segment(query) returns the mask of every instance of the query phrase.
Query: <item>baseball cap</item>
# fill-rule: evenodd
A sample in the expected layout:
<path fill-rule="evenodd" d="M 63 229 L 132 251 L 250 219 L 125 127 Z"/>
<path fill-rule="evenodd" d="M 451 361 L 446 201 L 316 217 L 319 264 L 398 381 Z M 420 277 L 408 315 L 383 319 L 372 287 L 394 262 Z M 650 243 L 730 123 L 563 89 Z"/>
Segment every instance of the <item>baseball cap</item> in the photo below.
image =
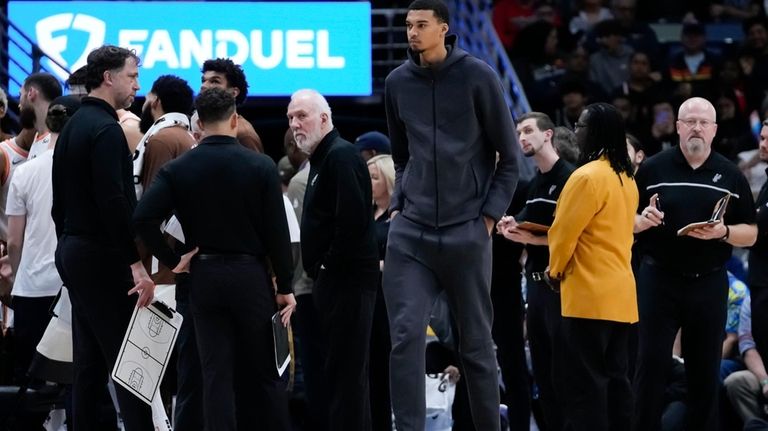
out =
<path fill-rule="evenodd" d="M 375 131 L 368 132 L 361 135 L 355 140 L 355 144 L 359 151 L 368 150 L 373 150 L 380 154 L 391 154 L 391 147 L 389 138 L 382 133 Z"/>

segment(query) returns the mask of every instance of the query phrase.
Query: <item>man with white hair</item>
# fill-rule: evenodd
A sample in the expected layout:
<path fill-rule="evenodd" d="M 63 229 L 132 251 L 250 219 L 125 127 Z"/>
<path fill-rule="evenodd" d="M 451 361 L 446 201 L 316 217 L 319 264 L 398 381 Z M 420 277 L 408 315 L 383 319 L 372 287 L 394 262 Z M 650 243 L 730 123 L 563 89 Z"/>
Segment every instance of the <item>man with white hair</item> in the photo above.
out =
<path fill-rule="evenodd" d="M 638 304 L 640 320 L 637 370 L 635 379 L 636 411 L 634 430 L 642 431 L 659 429 L 664 397 L 665 374 L 677 330 L 682 328 L 682 344 L 688 387 L 686 430 L 717 430 L 718 390 L 718 375 L 725 324 L 728 283 L 725 265 L 734 247 L 749 247 L 756 241 L 755 209 L 749 184 L 736 166 L 724 157 L 712 151 L 711 145 L 717 129 L 715 108 L 707 99 L 694 97 L 687 100 L 680 107 L 676 126 L 680 144 L 659 153 L 642 164 L 635 177 L 641 198 L 634 226 L 640 248 L 645 254 L 637 274 Z M 691 223 L 709 220 L 718 201 L 730 194 L 730 198 L 724 218 L 678 235 L 679 230 Z"/>
<path fill-rule="evenodd" d="M 314 90 L 303 89 L 293 93 L 287 112 L 290 127 L 299 148 L 310 156 L 310 170 L 305 194 L 301 231 L 302 259 L 307 274 L 314 279 L 313 294 L 324 337 L 325 349 L 325 372 L 327 379 L 328 429 L 336 431 L 369 431 L 371 427 L 368 375 L 369 346 L 376 293 L 379 275 L 379 261 L 373 216 L 371 182 L 367 167 L 355 146 L 342 138 L 333 126 L 330 107 L 324 97 Z"/>

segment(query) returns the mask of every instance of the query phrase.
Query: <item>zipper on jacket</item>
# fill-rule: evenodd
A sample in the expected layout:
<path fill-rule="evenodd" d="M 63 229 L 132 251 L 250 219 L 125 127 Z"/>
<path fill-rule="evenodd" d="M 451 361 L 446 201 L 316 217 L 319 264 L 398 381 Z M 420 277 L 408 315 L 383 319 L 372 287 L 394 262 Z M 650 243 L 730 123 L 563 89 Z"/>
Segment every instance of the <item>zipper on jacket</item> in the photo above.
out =
<path fill-rule="evenodd" d="M 434 71 L 433 73 L 433 77 L 431 81 L 432 91 L 432 98 L 433 106 L 432 104 L 433 122 L 433 151 L 434 161 L 435 193 L 435 229 L 440 228 L 439 217 L 439 193 L 438 170 L 437 164 L 438 160 L 437 147 L 437 129 L 436 106 L 436 97 Z"/>

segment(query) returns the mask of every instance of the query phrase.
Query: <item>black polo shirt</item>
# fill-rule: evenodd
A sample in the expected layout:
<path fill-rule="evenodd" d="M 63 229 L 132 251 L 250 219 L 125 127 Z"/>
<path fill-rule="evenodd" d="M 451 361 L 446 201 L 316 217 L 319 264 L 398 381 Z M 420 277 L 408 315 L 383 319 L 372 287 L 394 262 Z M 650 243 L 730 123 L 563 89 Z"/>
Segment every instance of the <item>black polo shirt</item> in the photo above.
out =
<path fill-rule="evenodd" d="M 575 167 L 561 158 L 553 166 L 547 173 L 538 172 L 531 181 L 526 204 L 522 211 L 515 217 L 517 222 L 525 221 L 552 226 L 557 201 L 564 186 Z M 528 273 L 543 271 L 547 266 L 549 262 L 548 246 L 527 245 L 528 257 L 526 264 L 526 269 Z"/>
<path fill-rule="evenodd" d="M 697 170 L 690 167 L 680 148 L 676 146 L 655 155 L 642 164 L 637 174 L 636 179 L 640 196 L 638 214 L 647 206 L 652 195 L 658 193 L 660 210 L 665 214 L 664 225 L 648 229 L 637 237 L 643 251 L 661 266 L 682 273 L 705 273 L 724 266 L 731 254 L 732 246 L 724 242 L 716 240 L 701 240 L 686 236 L 677 237 L 677 231 L 689 223 L 705 221 L 710 218 L 717 201 L 728 193 L 732 195 L 724 217 L 726 225 L 755 223 L 754 203 L 749 184 L 736 165 L 721 155 L 713 151 L 705 162 Z"/>
<path fill-rule="evenodd" d="M 749 259 L 748 284 L 752 290 L 756 287 L 764 288 L 768 288 L 768 180 L 762 187 L 756 202 L 757 210 L 757 217 L 758 237 L 756 243 L 750 248 Z M 768 175 L 768 168 L 766 172 Z"/>

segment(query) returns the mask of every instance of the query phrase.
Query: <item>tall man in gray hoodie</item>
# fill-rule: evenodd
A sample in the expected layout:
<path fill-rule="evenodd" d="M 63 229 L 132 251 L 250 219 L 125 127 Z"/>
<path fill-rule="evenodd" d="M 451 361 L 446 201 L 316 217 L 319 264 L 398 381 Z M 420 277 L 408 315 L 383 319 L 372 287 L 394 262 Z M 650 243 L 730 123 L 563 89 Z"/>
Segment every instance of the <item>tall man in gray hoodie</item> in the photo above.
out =
<path fill-rule="evenodd" d="M 409 7 L 406 22 L 409 43 L 408 60 L 389 75 L 386 81 L 385 103 L 396 173 L 395 188 L 391 205 L 392 220 L 383 277 L 383 288 L 390 319 L 392 344 L 391 365 L 392 400 L 397 430 L 402 431 L 423 431 L 425 419 L 424 385 L 425 361 L 425 331 L 436 296 L 444 289 L 457 328 L 459 359 L 466 379 L 474 424 L 478 431 L 499 430 L 499 393 L 496 362 L 491 334 L 492 310 L 490 295 L 491 259 L 491 231 L 509 205 L 518 179 L 515 130 L 498 76 L 489 66 L 458 47 L 455 36 L 448 36 L 448 9 L 440 0 L 415 0 Z"/>

